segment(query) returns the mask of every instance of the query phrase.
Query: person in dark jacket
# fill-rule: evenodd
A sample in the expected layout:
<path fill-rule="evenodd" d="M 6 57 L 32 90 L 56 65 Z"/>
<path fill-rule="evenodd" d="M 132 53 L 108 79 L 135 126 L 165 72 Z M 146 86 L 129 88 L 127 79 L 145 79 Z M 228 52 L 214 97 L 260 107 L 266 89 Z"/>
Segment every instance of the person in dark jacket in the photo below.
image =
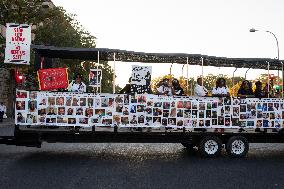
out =
<path fill-rule="evenodd" d="M 262 88 L 262 83 L 259 81 L 258 81 L 255 83 L 256 87 L 256 88 L 254 92 L 254 96 L 257 98 L 263 98 L 264 96 L 264 92 Z"/>
<path fill-rule="evenodd" d="M 247 97 L 252 96 L 254 95 L 251 84 L 248 80 L 244 80 L 246 81 L 243 81 L 239 90 L 238 91 L 238 96 L 241 97 Z"/>
<path fill-rule="evenodd" d="M 130 94 L 131 92 L 131 83 L 130 85 L 131 81 L 132 78 L 130 77 L 128 81 L 128 85 L 127 83 L 124 88 L 118 93 L 121 94 Z"/>
<path fill-rule="evenodd" d="M 178 80 L 175 78 L 174 78 L 172 82 L 172 84 L 174 91 L 174 95 L 181 96 L 185 95 L 184 94 L 184 91 L 181 87 Z"/>

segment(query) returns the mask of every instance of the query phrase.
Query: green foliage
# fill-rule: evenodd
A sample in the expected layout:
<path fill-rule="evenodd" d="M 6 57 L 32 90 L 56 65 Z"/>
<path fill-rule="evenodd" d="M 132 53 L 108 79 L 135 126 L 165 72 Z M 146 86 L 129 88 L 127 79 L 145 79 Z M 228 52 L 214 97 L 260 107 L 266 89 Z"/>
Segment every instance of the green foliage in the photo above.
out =
<path fill-rule="evenodd" d="M 96 47 L 96 38 L 83 28 L 83 27 L 76 19 L 76 15 L 67 13 L 62 7 L 43 8 L 42 4 L 45 0 L 3 0 L 0 4 L 0 24 L 5 25 L 8 23 L 23 23 L 36 25 L 36 29 L 32 31 L 35 35 L 34 44 L 47 45 L 61 47 L 92 48 Z M 53 59 L 53 67 L 68 67 L 70 78 L 71 79 L 75 73 L 79 73 L 84 76 L 84 80 L 87 84 L 88 79 L 89 69 L 94 67 L 94 62 L 84 61 L 79 60 Z M 25 73 L 26 79 L 24 86 L 27 89 L 32 90 L 36 89 L 35 86 L 38 86 L 36 73 L 33 68 L 34 60 L 32 52 L 31 57 L 31 65 L 28 67 L 21 67 L 21 71 Z M 112 79 L 113 71 L 107 62 L 100 62 L 103 71 L 102 90 L 104 92 L 112 92 Z M 0 44 L 5 44 L 5 39 L 0 37 Z M 9 67 L 13 67 L 13 65 L 4 65 Z M 1 57 L 0 61 L 3 62 L 3 57 Z M 2 47 L 1 52 L 5 52 Z"/>

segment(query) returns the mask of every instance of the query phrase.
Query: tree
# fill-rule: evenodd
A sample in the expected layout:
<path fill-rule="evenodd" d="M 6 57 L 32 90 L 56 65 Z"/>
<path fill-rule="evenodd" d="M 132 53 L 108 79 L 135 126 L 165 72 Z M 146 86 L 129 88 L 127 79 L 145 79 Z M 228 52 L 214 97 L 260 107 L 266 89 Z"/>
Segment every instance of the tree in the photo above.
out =
<path fill-rule="evenodd" d="M 47 9 L 42 7 L 44 0 L 3 0 L 0 4 L 0 24 L 4 25 L 7 23 L 25 23 L 34 25 L 37 28 L 32 31 L 35 35 L 34 44 L 48 45 L 60 47 L 92 48 L 96 47 L 96 38 L 83 28 L 83 27 L 76 19 L 76 15 L 67 13 L 62 7 L 57 7 L 53 6 Z M 73 78 L 75 73 L 79 73 L 83 75 L 86 82 L 88 81 L 89 70 L 94 64 L 93 62 L 89 61 L 58 59 L 53 60 L 53 67 L 68 67 L 70 79 Z M 111 84 L 113 79 L 113 71 L 106 61 L 102 61 L 100 62 L 103 73 L 102 88 L 102 92 L 111 92 L 112 90 Z M 22 71 L 26 73 L 26 77 L 25 88 L 31 90 L 35 89 L 37 79 L 33 64 L 34 64 L 33 53 L 31 56 L 31 65 L 27 68 L 22 68 Z M 0 38 L 0 44 L 6 43 L 4 38 Z"/>

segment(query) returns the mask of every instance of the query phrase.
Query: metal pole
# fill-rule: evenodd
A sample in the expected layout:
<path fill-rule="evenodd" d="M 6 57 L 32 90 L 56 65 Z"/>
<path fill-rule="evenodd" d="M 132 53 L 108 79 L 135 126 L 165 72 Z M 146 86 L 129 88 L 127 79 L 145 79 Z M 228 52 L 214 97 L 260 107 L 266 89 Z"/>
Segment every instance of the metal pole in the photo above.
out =
<path fill-rule="evenodd" d="M 183 64 L 182 69 L 182 76 L 183 78 L 184 68 L 185 64 Z"/>
<path fill-rule="evenodd" d="M 203 85 L 203 75 L 204 75 L 203 71 L 204 65 L 203 57 L 201 57 L 202 71 L 202 87 Z"/>
<path fill-rule="evenodd" d="M 98 61 L 97 62 L 98 64 L 96 69 L 98 70 L 100 62 L 100 53 L 98 50 Z M 97 93 L 99 88 L 100 90 L 100 94 L 101 92 L 101 85 L 100 88 L 97 84 L 97 90 L 96 88 Z M 99 79 L 99 77 L 97 74 L 98 78 L 96 79 Z M 98 72 L 97 73 L 98 75 Z M 100 79 L 100 81 L 101 81 L 101 80 Z"/>
<path fill-rule="evenodd" d="M 173 62 L 170 67 L 170 75 L 172 75 L 172 70 Z"/>
<path fill-rule="evenodd" d="M 282 68 L 282 92 L 281 96 L 283 99 L 283 89 L 284 91 L 283 85 L 284 87 L 283 82 L 284 84 L 283 79 L 284 81 L 283 74 L 283 62 L 281 62 Z M 280 80 L 280 79 L 279 78 L 279 80 Z"/>
<path fill-rule="evenodd" d="M 270 65 L 269 61 L 267 61 L 268 65 L 268 80 L 267 78 L 268 82 L 268 87 L 267 85 L 268 89 L 267 88 L 268 91 L 268 99 L 270 95 L 270 86 L 269 73 Z"/>
<path fill-rule="evenodd" d="M 189 80 L 188 76 L 189 78 L 189 71 L 188 73 L 189 69 L 189 60 L 187 56 L 187 65 L 186 70 L 187 68 L 187 73 L 186 86 L 186 94 L 188 94 L 189 90 L 189 84 L 188 86 L 189 83 L 188 78 Z M 191 89 L 192 89 L 192 88 L 191 87 Z"/>
<path fill-rule="evenodd" d="M 235 71 L 236 72 L 238 68 L 235 68 L 235 69 L 233 73 L 232 84 L 233 92 L 232 96 L 234 97 L 235 89 L 234 88 L 234 84 L 235 80 L 234 82 Z"/>
<path fill-rule="evenodd" d="M 279 79 L 280 73 L 279 69 L 278 67 L 278 73 L 277 80 L 277 84 L 280 88 L 280 77 Z"/>
<path fill-rule="evenodd" d="M 43 69 L 44 59 L 44 57 L 41 57 L 40 68 L 41 69 Z"/>
<path fill-rule="evenodd" d="M 245 73 L 245 79 L 246 81 L 247 73 L 250 69 L 249 67 Z"/>
<path fill-rule="evenodd" d="M 115 92 L 115 72 L 116 68 L 115 70 L 116 62 L 116 54 L 115 52 L 113 57 L 114 59 L 114 67 L 113 80 L 113 95 Z"/>
<path fill-rule="evenodd" d="M 193 96 L 193 89 L 192 91 L 194 79 L 191 79 L 191 96 Z"/>

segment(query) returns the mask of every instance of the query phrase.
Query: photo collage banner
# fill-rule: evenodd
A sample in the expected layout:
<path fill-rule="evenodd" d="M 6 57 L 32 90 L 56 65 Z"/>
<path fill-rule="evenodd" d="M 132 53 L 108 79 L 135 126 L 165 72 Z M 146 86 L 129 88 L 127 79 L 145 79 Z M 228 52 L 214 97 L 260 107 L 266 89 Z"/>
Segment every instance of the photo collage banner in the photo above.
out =
<path fill-rule="evenodd" d="M 242 99 L 238 98 L 196 97 L 185 97 L 162 96 L 146 94 L 133 95 L 121 94 L 102 94 L 84 93 L 62 92 L 26 91 L 17 90 L 17 94 L 15 112 L 15 122 L 19 125 L 35 125 L 58 126 L 80 126 L 84 127 L 97 126 L 104 126 L 112 127 L 116 125 L 120 127 L 151 127 L 190 128 L 238 128 L 242 127 L 249 128 L 277 128 L 284 127 L 284 100 L 275 98 L 267 99 L 260 99 L 252 98 Z"/>

